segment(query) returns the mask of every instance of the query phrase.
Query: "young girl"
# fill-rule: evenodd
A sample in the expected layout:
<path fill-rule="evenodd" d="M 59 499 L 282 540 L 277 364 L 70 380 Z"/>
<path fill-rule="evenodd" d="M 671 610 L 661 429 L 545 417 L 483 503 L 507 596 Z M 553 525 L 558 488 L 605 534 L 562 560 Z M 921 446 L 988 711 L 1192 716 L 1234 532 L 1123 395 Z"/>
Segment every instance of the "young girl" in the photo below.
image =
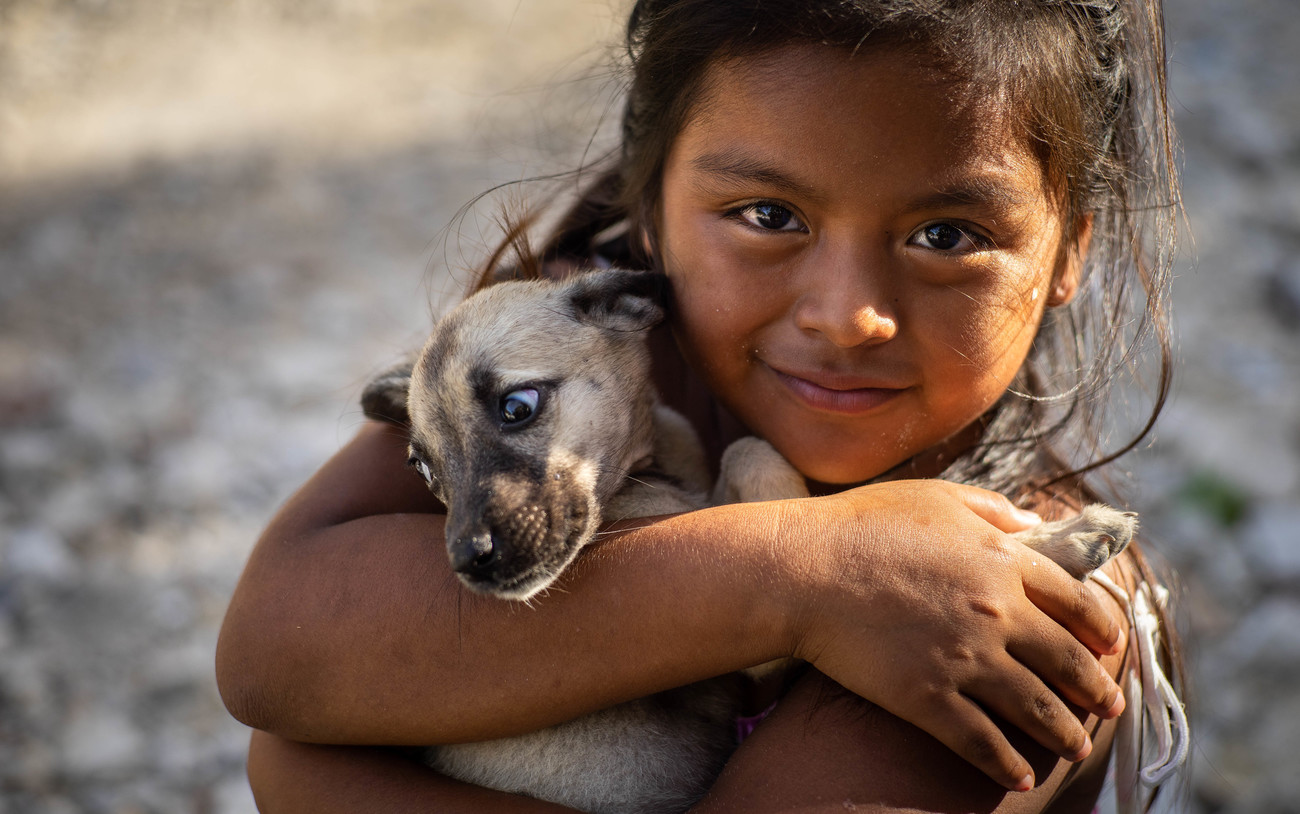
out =
<path fill-rule="evenodd" d="M 1143 254 L 1146 231 L 1172 208 L 1159 0 L 1036 0 L 1021 3 L 920 0 L 640 0 L 628 20 L 632 73 L 618 158 L 566 215 L 533 264 L 554 277 L 609 262 L 664 272 L 673 285 L 669 330 L 654 339 L 656 377 L 665 401 L 691 418 L 712 457 L 742 434 L 765 437 L 807 477 L 816 498 L 702 510 L 627 529 L 589 550 L 549 593 L 527 607 L 468 594 L 448 572 L 438 505 L 406 467 L 406 438 L 392 427 L 368 425 L 279 512 L 254 551 L 229 610 L 218 653 L 219 684 L 232 714 L 255 728 L 249 774 L 263 811 L 558 811 L 557 806 L 450 782 L 396 750 L 327 744 L 417 745 L 487 739 L 541 728 L 611 704 L 788 655 L 812 664 L 792 687 L 756 687 L 751 712 L 775 706 L 736 753 L 700 810 L 1089 811 L 1098 795 L 1125 700 L 1115 682 L 1137 670 L 1126 614 L 1102 589 L 1079 584 L 1005 535 L 1096 498 L 1084 474 L 1114 458 L 1097 439 L 1104 388 L 1150 329 L 1166 347 L 1160 313 L 1168 274 L 1166 232 L 1154 265 Z M 1130 594 L 1154 580 L 1136 545 L 1105 571 Z M 1154 419 L 1169 375 L 1162 355 Z M 1177 662 L 1165 624 L 1163 656 Z M 520 270 L 489 268 L 484 280 Z"/>

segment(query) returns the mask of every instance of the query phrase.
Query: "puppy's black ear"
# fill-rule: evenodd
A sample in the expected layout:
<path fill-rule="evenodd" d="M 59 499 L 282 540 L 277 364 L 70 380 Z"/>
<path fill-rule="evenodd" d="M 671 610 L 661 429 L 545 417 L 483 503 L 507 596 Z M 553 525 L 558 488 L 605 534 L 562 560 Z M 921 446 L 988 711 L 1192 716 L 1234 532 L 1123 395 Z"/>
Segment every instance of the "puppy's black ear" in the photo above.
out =
<path fill-rule="evenodd" d="M 361 397 L 361 405 L 366 416 L 372 419 L 404 426 L 409 424 L 409 416 L 407 410 L 407 398 L 413 365 L 413 360 L 407 360 L 384 371 L 374 378 L 365 388 Z"/>
<path fill-rule="evenodd" d="M 668 281 L 664 275 L 652 272 L 609 269 L 581 273 L 568 280 L 571 291 L 570 296 L 579 320 L 611 330 L 629 332 L 645 330 L 661 322 L 664 317 L 663 305 L 668 289 Z"/>

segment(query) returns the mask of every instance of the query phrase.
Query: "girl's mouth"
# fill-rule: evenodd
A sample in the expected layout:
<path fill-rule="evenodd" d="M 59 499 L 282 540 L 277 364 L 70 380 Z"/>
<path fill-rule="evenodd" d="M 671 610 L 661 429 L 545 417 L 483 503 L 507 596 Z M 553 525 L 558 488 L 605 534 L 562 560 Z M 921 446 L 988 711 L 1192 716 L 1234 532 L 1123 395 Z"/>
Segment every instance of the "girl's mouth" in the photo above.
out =
<path fill-rule="evenodd" d="M 813 371 L 790 373 L 769 366 L 776 377 L 798 400 L 814 410 L 842 414 L 858 414 L 870 411 L 888 402 L 903 392 L 905 388 L 886 386 L 882 383 L 826 372 Z"/>

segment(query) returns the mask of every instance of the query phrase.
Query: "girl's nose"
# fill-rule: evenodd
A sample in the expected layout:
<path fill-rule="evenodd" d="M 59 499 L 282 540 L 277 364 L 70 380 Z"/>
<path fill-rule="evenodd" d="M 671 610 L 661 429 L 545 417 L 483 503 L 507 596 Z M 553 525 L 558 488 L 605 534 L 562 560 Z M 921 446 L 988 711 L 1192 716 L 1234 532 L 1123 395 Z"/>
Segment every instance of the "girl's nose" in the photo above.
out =
<path fill-rule="evenodd" d="M 876 344 L 892 339 L 898 332 L 897 311 L 873 267 L 859 260 L 855 262 L 837 262 L 820 264 L 820 268 L 801 275 L 804 289 L 795 305 L 795 320 L 801 330 L 820 334 L 833 344 L 842 348 Z"/>

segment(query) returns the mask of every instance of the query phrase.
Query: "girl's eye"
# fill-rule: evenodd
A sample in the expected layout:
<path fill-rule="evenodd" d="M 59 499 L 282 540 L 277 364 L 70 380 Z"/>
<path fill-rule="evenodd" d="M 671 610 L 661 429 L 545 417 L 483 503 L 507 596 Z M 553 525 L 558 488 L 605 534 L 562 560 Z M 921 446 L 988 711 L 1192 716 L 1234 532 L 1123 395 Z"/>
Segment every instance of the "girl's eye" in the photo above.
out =
<path fill-rule="evenodd" d="M 504 424 L 518 426 L 530 420 L 536 413 L 540 399 L 538 391 L 530 388 L 525 388 L 510 392 L 503 397 L 500 402 L 500 418 Z"/>
<path fill-rule="evenodd" d="M 910 242 L 938 251 L 951 252 L 965 252 L 987 248 L 989 241 L 985 238 L 951 223 L 940 222 L 923 227 L 914 234 Z"/>
<path fill-rule="evenodd" d="M 408 461 L 408 465 L 415 469 L 418 474 L 423 478 L 427 486 L 432 487 L 434 479 L 428 464 L 416 456 L 412 456 Z"/>
<path fill-rule="evenodd" d="M 779 204 L 771 203 L 757 203 L 735 210 L 734 214 L 755 227 L 770 231 L 804 231 L 805 227 L 790 209 Z"/>

